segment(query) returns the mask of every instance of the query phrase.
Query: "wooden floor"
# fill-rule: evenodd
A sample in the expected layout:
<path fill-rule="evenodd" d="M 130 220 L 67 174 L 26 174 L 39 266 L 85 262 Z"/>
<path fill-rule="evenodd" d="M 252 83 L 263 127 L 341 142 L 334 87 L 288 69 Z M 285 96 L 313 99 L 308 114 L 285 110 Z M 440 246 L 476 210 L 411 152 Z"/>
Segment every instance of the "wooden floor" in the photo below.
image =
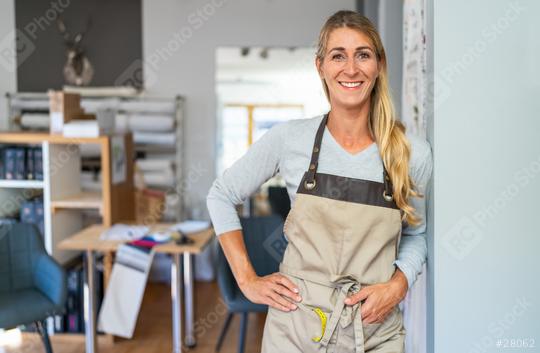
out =
<path fill-rule="evenodd" d="M 99 346 L 101 353 L 163 353 L 172 352 L 170 287 L 165 284 L 150 283 L 147 287 L 133 340 L 119 340 L 111 345 L 106 343 Z M 198 346 L 185 352 L 206 353 L 214 352 L 216 342 L 226 315 L 226 307 L 220 297 L 218 286 L 215 282 L 196 282 L 195 289 L 196 306 L 195 319 L 195 332 Z M 246 353 L 259 352 L 264 324 L 265 314 L 250 314 L 246 344 Z M 6 353 L 24 353 L 43 352 L 39 338 L 33 334 L 24 334 L 22 343 L 19 347 L 5 348 Z M 84 353 L 84 342 L 80 340 L 57 339 L 53 338 L 53 347 L 54 353 Z M 222 348 L 221 353 L 231 353 L 236 352 L 240 317 L 236 315 L 232 323 Z"/>

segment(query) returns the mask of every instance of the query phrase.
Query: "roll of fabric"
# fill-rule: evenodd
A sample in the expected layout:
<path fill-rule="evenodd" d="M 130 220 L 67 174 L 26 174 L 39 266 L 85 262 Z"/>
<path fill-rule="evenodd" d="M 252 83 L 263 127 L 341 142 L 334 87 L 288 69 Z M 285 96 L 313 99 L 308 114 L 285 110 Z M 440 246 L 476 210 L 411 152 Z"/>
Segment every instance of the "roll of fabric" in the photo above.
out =
<path fill-rule="evenodd" d="M 130 115 L 128 122 L 129 128 L 134 131 L 164 132 L 170 131 L 174 129 L 174 120 L 173 116 L 169 115 L 149 115 L 138 114 L 136 115 Z"/>
<path fill-rule="evenodd" d="M 96 113 L 100 110 L 107 109 L 118 110 L 119 100 L 114 98 L 108 99 L 97 99 L 83 98 L 81 101 L 81 107 L 88 113 Z"/>
<path fill-rule="evenodd" d="M 95 97 L 99 96 L 103 97 L 114 96 L 121 96 L 130 97 L 139 95 L 140 93 L 136 88 L 129 86 L 112 86 L 90 87 L 82 87 L 78 86 L 64 85 L 63 90 L 67 92 L 80 94 L 82 96 L 91 96 Z"/>
<path fill-rule="evenodd" d="M 173 187 L 175 183 L 175 179 L 174 174 L 170 169 L 165 171 L 153 172 L 143 172 L 143 176 L 145 184 L 149 186 L 160 187 Z"/>
<path fill-rule="evenodd" d="M 145 154 L 146 159 L 155 159 L 168 160 L 172 162 L 176 162 L 177 156 L 173 153 L 149 151 Z"/>
<path fill-rule="evenodd" d="M 36 129 L 45 129 L 49 128 L 50 122 L 50 115 L 45 113 L 25 113 L 21 115 L 20 123 L 22 127 Z"/>
<path fill-rule="evenodd" d="M 49 100 L 46 96 L 45 98 L 39 99 L 12 98 L 11 103 L 10 103 L 12 108 L 25 109 L 44 110 L 48 110 L 49 108 Z"/>
<path fill-rule="evenodd" d="M 154 159 L 148 158 L 146 159 L 137 159 L 136 162 L 137 166 L 140 170 L 144 172 L 151 171 L 155 171 L 172 170 L 173 166 L 173 161 L 165 159 Z"/>
<path fill-rule="evenodd" d="M 101 146 L 97 144 L 81 144 L 79 145 L 81 157 L 90 158 L 95 157 L 99 157 L 101 154 Z"/>
<path fill-rule="evenodd" d="M 128 100 L 120 102 L 119 109 L 127 111 L 143 112 L 154 113 L 169 113 L 173 114 L 176 109 L 176 104 L 174 100 L 166 101 L 156 101 L 158 100 L 150 101 L 130 101 Z"/>
<path fill-rule="evenodd" d="M 171 147 L 175 146 L 176 141 L 176 137 L 175 133 L 153 133 L 147 132 L 135 131 L 133 135 L 133 139 L 135 143 L 139 144 L 143 144 L 165 146 L 171 146 Z"/>
<path fill-rule="evenodd" d="M 117 113 L 115 119 L 115 130 L 118 132 L 125 132 L 129 131 L 129 126 L 128 124 L 129 116 L 123 113 Z"/>

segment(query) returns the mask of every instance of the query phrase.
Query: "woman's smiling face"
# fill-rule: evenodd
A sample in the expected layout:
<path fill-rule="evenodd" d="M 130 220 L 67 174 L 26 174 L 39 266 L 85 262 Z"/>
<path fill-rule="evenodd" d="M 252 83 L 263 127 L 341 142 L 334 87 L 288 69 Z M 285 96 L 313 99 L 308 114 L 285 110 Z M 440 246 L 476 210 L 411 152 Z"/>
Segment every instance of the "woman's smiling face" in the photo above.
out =
<path fill-rule="evenodd" d="M 328 87 L 331 105 L 334 106 L 338 105 L 344 108 L 357 108 L 366 102 L 370 95 L 379 73 L 379 64 L 376 56 L 374 47 L 367 36 L 359 31 L 345 27 L 341 27 L 332 31 L 329 36 L 326 47 L 326 52 L 322 63 L 317 59 L 316 64 L 321 77 L 324 79 Z"/>

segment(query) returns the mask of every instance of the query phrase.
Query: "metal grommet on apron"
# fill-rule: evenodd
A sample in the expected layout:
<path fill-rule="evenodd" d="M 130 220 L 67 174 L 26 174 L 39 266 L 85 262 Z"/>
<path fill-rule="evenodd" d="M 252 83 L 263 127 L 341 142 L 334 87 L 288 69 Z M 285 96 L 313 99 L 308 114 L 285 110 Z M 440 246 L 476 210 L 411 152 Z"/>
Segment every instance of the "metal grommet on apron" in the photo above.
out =
<path fill-rule="evenodd" d="M 299 185 L 294 204 L 285 221 L 284 229 L 288 242 L 279 271 L 298 285 L 302 299 L 297 310 L 286 312 L 270 307 L 265 323 L 262 345 L 262 353 L 354 352 L 361 353 L 376 349 L 377 353 L 400 353 L 404 351 L 404 340 L 405 332 L 401 310 L 397 305 L 382 323 L 363 324 L 361 316 L 361 302 L 351 306 L 344 304 L 345 298 L 359 291 L 362 287 L 390 280 L 395 270 L 393 262 L 396 258 L 402 229 L 401 212 L 393 198 L 391 181 L 383 165 L 383 183 L 368 180 L 345 177 L 317 172 L 321 143 L 328 116 L 327 112 L 322 120 L 316 134 L 310 164 Z"/>

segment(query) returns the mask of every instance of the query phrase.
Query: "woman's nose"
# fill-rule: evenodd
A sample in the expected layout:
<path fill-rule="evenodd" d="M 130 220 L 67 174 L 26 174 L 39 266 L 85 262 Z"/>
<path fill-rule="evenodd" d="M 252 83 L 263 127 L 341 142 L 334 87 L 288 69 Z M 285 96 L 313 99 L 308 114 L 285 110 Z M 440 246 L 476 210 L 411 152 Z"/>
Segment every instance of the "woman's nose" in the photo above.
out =
<path fill-rule="evenodd" d="M 352 76 L 356 74 L 358 71 L 358 69 L 357 64 L 355 60 L 347 60 L 345 69 L 345 73 Z"/>

